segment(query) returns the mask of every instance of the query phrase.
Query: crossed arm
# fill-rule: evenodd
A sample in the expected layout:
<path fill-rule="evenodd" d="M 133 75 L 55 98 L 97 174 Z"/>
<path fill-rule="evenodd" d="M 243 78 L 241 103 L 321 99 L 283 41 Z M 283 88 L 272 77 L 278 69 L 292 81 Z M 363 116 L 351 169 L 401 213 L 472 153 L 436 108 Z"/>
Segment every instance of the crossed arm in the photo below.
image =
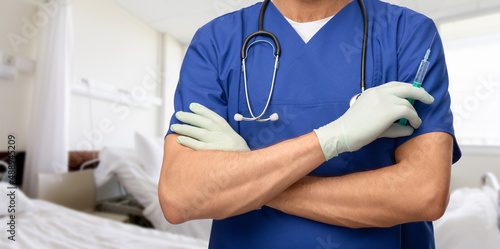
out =
<path fill-rule="evenodd" d="M 395 155 L 397 163 L 389 167 L 337 177 L 322 178 L 314 177 L 305 177 L 280 194 L 267 205 L 287 213 L 329 224 L 355 228 L 366 227 L 389 227 L 399 224 L 415 221 L 434 221 L 442 216 L 448 204 L 453 142 L 451 135 L 437 132 L 418 136 L 414 138 L 397 148 Z"/>
<path fill-rule="evenodd" d="M 312 132 L 297 138 L 288 140 L 261 150 L 242 152 L 232 152 L 211 150 L 197 151 L 178 144 L 176 134 L 169 134 L 165 140 L 163 165 L 159 185 L 159 199 L 166 219 L 170 222 L 176 224 L 195 219 L 208 218 L 221 219 L 248 212 L 265 205 L 290 214 L 330 224 L 356 228 L 361 227 L 387 227 L 413 221 L 435 220 L 443 214 L 448 203 L 452 148 L 452 136 L 446 133 L 428 133 L 411 139 L 396 150 L 396 164 L 385 168 L 337 177 L 319 178 L 306 176 L 313 170 L 326 160 L 315 134 Z"/>

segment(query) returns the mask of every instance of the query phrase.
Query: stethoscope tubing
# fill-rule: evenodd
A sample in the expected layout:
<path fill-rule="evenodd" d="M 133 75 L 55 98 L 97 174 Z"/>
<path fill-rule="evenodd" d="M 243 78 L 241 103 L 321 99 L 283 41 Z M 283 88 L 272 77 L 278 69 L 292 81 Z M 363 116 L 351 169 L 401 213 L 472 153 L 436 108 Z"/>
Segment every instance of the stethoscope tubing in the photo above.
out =
<path fill-rule="evenodd" d="M 271 32 L 263 30 L 263 24 L 264 14 L 268 4 L 269 4 L 269 0 L 264 0 L 261 7 L 259 14 L 258 27 L 258 31 L 255 32 L 246 37 L 242 46 L 241 51 L 242 68 L 244 81 L 245 95 L 251 118 L 244 117 L 239 114 L 235 115 L 235 121 L 237 115 L 241 117 L 236 121 L 256 121 L 263 122 L 273 120 L 278 120 L 270 118 L 261 119 L 267 110 L 269 106 L 273 93 L 277 70 L 279 63 L 279 59 L 281 52 L 281 47 L 278 38 Z M 249 48 L 257 42 L 265 42 L 269 44 L 273 47 L 273 54 L 275 58 L 275 62 L 273 76 L 269 95 L 264 109 L 260 115 L 255 116 L 251 107 L 248 91 L 248 86 L 246 68 L 246 60 Z M 363 0 L 358 0 L 362 12 L 364 27 L 362 48 L 360 82 L 361 93 L 354 96 L 351 100 L 350 105 L 352 105 L 356 100 L 366 89 L 366 57 L 367 51 L 368 29 L 368 21 L 367 12 Z M 257 40 L 248 45 L 251 39 L 258 36 L 267 36 L 271 38 L 276 46 L 276 48 L 268 40 Z M 277 116 L 277 113 L 270 116 Z"/>
<path fill-rule="evenodd" d="M 361 93 L 365 92 L 366 84 L 365 78 L 366 76 L 366 58 L 367 50 L 368 30 L 368 20 L 366 8 L 364 4 L 363 0 L 358 0 L 358 2 L 360 6 L 362 12 L 364 25 L 363 38 L 362 50 L 361 63 L 361 83 L 360 81 L 361 89 Z"/>
<path fill-rule="evenodd" d="M 275 62 L 274 66 L 272 82 L 269 95 L 265 106 L 261 114 L 260 115 L 256 117 L 253 113 L 252 107 L 251 106 L 248 92 L 248 88 L 246 70 L 246 56 L 242 61 L 242 70 L 244 75 L 244 79 L 245 95 L 248 109 L 252 118 L 243 118 L 243 120 L 248 121 L 254 121 L 265 122 L 271 120 L 270 118 L 265 119 L 261 119 L 261 118 L 265 113 L 267 110 L 270 103 L 274 88 L 275 82 L 276 74 L 279 64 L 279 55 L 276 54 L 274 46 L 268 41 L 266 40 L 258 40 L 253 42 L 248 46 L 246 50 L 247 52 L 250 47 L 256 43 L 261 42 L 265 42 L 269 44 L 273 49 L 273 54 L 275 58 Z"/>

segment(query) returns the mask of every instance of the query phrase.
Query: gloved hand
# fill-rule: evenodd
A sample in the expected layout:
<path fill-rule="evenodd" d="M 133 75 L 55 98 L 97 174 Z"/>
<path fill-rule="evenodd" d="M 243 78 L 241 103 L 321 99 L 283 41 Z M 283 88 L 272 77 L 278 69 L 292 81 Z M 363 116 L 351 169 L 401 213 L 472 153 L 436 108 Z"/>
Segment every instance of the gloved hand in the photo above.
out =
<path fill-rule="evenodd" d="M 175 118 L 187 124 L 175 124 L 171 126 L 171 130 L 183 136 L 178 136 L 177 141 L 178 143 L 196 150 L 213 150 L 236 151 L 250 151 L 250 150 L 246 142 L 240 135 L 235 132 L 225 119 L 221 117 L 216 113 L 202 105 L 195 103 L 191 103 L 189 107 L 193 113 L 184 112 L 180 111 L 175 114 Z"/>
<path fill-rule="evenodd" d="M 338 119 L 318 129 L 314 130 L 318 138 L 326 160 L 330 159 L 341 153 L 348 151 L 356 151 L 380 137 L 397 137 L 408 136 L 412 134 L 414 130 L 411 126 L 403 126 L 393 123 L 402 118 L 406 118 L 414 128 L 419 128 L 422 122 L 413 106 L 409 102 L 407 98 L 415 99 L 427 104 L 432 104 L 435 99 L 423 89 L 414 87 L 411 84 L 398 82 L 391 82 L 386 84 L 366 90 L 348 110 Z"/>

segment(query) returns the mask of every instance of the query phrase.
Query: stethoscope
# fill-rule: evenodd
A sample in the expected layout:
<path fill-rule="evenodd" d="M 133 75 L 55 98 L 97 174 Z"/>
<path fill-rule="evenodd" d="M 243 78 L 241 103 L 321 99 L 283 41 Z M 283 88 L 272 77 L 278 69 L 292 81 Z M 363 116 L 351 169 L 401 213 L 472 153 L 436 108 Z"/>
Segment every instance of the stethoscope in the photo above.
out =
<path fill-rule="evenodd" d="M 269 106 L 273 92 L 275 83 L 276 75 L 279 63 L 279 59 L 281 52 L 281 47 L 277 38 L 273 33 L 263 30 L 263 19 L 265 10 L 270 0 L 264 0 L 260 10 L 258 24 L 258 31 L 251 34 L 245 39 L 241 49 L 242 70 L 243 74 L 246 101 L 251 117 L 244 117 L 237 112 L 234 116 L 235 121 L 259 121 L 257 122 L 275 121 L 279 119 L 278 113 L 274 113 L 268 118 L 261 119 Z M 248 53 L 248 51 L 254 44 L 263 42 L 269 45 L 273 48 L 273 55 L 275 59 L 273 75 L 270 91 L 266 104 L 260 115 L 255 116 L 251 107 L 248 93 L 248 89 L 246 67 L 246 60 Z M 366 86 L 365 78 L 366 58 L 368 31 L 368 21 L 366 9 L 363 0 L 358 0 L 363 16 L 364 26 L 361 61 L 361 93 L 357 94 L 350 99 L 350 106 L 352 106 L 362 93 L 364 93 Z M 270 42 L 266 40 L 257 40 L 248 45 L 251 39 L 258 36 L 268 36 L 274 41 L 275 46 Z"/>

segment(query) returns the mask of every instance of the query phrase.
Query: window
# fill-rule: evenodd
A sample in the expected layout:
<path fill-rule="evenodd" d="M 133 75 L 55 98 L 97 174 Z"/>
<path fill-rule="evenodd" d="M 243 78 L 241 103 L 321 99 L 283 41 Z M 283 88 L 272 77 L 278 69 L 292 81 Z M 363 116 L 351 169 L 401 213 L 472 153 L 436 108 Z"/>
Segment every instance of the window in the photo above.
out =
<path fill-rule="evenodd" d="M 441 35 L 443 40 L 450 81 L 450 86 L 449 90 L 452 98 L 452 109 L 455 119 L 455 131 L 458 142 L 462 145 L 500 146 L 500 13 L 443 23 L 439 25 Z"/>

